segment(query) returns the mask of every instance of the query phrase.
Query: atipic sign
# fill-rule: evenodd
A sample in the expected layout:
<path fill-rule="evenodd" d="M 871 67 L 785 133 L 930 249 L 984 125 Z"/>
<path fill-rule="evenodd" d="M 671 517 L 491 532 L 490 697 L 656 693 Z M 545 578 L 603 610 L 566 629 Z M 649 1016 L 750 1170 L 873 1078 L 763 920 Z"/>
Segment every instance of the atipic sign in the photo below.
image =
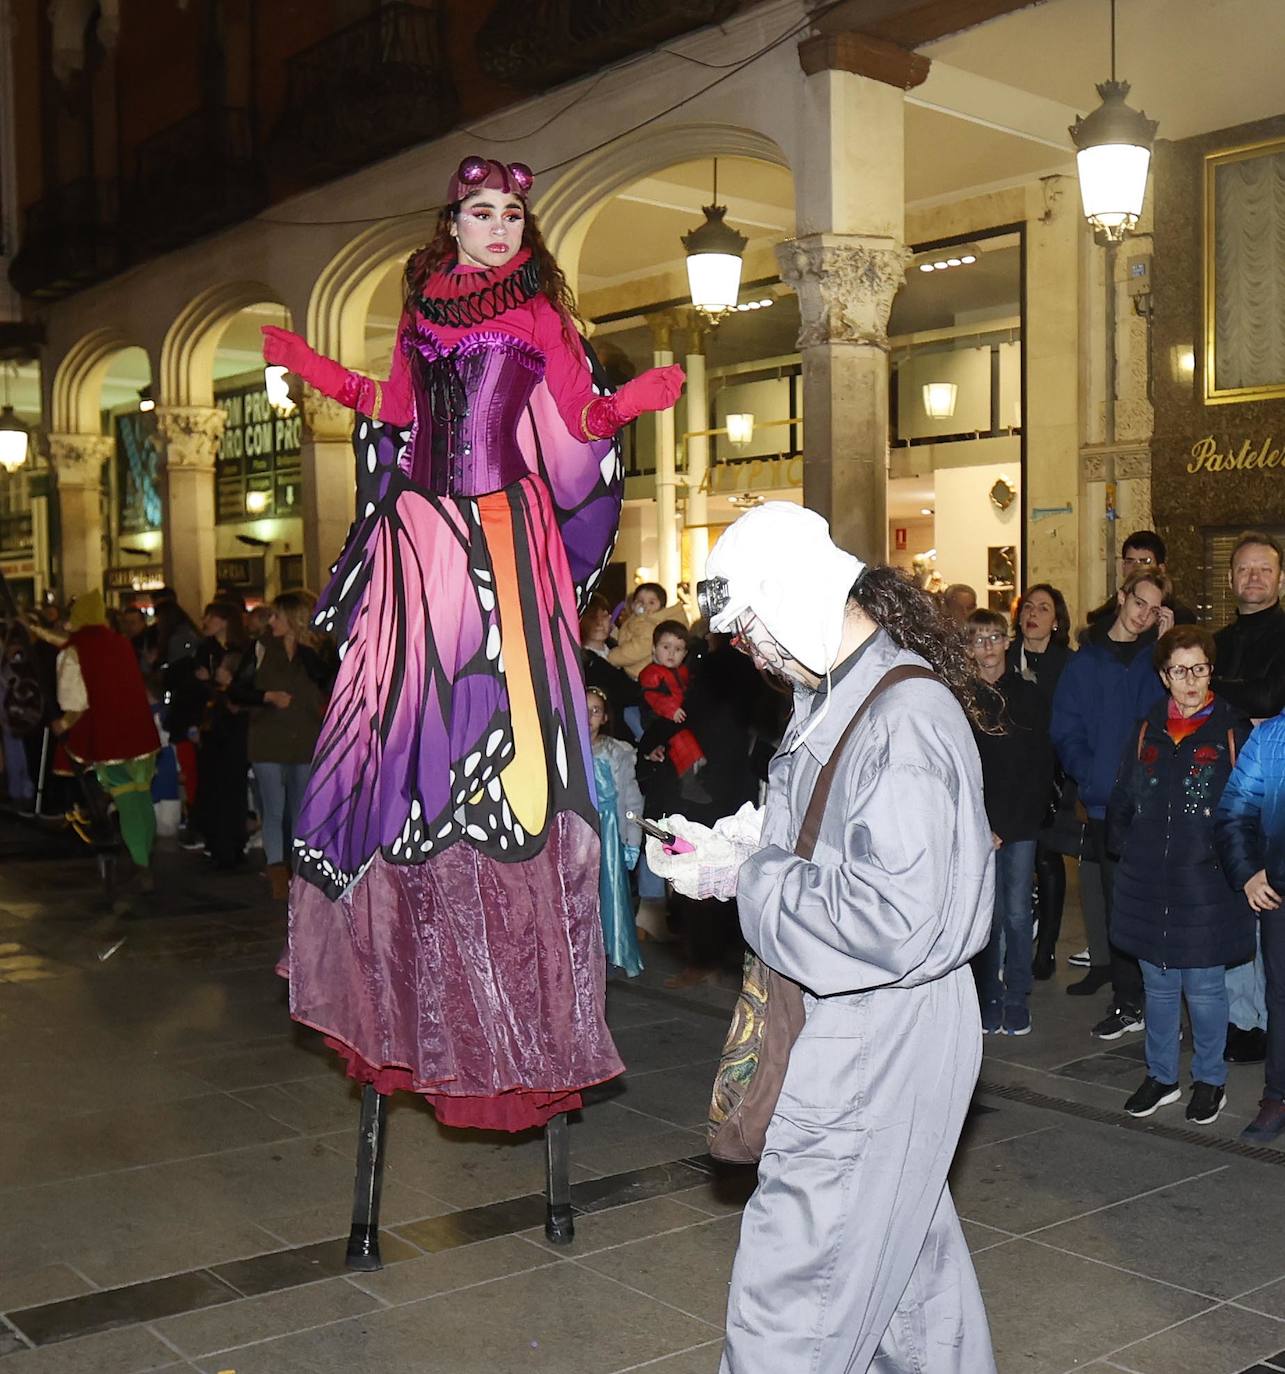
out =
<path fill-rule="evenodd" d="M 299 504 L 301 489 L 301 413 L 280 417 L 269 403 L 262 382 L 217 393 L 214 400 L 227 417 L 216 466 L 218 521 L 222 523 L 292 514 Z"/>

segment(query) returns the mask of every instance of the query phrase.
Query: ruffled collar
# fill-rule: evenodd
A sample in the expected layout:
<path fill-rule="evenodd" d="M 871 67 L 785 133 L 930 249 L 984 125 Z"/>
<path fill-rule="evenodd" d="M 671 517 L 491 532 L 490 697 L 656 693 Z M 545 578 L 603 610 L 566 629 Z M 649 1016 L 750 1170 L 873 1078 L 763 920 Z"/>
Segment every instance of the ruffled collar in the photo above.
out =
<path fill-rule="evenodd" d="M 448 301 L 457 300 L 500 282 L 518 272 L 530 260 L 531 250 L 523 246 L 510 260 L 494 268 L 488 269 L 458 262 L 434 272 L 426 281 L 420 294 L 423 299 Z"/>

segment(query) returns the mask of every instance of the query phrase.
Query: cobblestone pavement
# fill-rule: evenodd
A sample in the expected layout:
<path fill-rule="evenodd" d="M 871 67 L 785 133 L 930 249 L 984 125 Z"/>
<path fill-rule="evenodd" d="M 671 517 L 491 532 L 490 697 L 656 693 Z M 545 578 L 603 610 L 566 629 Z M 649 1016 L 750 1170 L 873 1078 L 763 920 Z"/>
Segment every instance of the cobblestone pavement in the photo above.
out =
<path fill-rule="evenodd" d="M 356 1141 L 357 1095 L 315 1036 L 289 1022 L 283 984 L 271 973 L 285 926 L 257 873 L 215 874 L 195 854 L 161 853 L 159 890 L 115 922 L 102 915 L 94 861 L 70 844 L 0 822 L 0 1042 L 10 1102 L 0 1150 L 0 1374 L 134 1374 L 158 1369 L 270 1374 L 436 1371 L 496 1374 L 712 1374 L 717 1369 L 727 1276 L 750 1173 L 715 1168 L 702 1151 L 709 1082 L 736 979 L 674 993 L 662 986 L 676 959 L 652 945 L 643 979 L 609 987 L 609 1017 L 629 1073 L 597 1094 L 571 1128 L 577 1231 L 572 1247 L 553 1249 L 542 1238 L 543 1142 L 441 1129 L 419 1104 L 400 1100 L 390 1109 L 382 1272 L 356 1275 L 343 1267 Z M 985 1293 L 1001 1374 L 1056 1374 L 1085 1368 L 1151 1374 L 1229 1374 L 1285 1368 L 1285 1152 L 1241 1148 L 1234 1136 L 1256 1108 L 1261 1071 L 1233 1067 L 1228 1110 L 1213 1129 L 1188 1129 L 1179 1105 L 1137 1124 L 1120 1107 L 1143 1073 L 1140 1036 L 1104 1045 L 1087 1035 L 1102 998 L 1067 999 L 1064 959 L 1054 983 L 1036 985 L 1033 1035 L 989 1040 L 980 1089 L 951 1180 Z M 1083 943 L 1073 910 L 1061 956 Z"/>

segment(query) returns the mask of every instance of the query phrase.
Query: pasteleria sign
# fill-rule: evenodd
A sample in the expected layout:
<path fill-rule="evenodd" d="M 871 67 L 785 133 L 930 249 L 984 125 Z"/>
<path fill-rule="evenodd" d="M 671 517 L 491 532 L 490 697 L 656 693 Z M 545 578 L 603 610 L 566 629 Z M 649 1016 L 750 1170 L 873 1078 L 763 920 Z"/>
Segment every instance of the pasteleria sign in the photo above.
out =
<path fill-rule="evenodd" d="M 1192 446 L 1190 461 L 1185 465 L 1188 474 L 1238 472 L 1263 469 L 1280 469 L 1282 465 L 1282 447 L 1275 444 L 1273 436 L 1269 434 L 1260 441 L 1245 439 L 1237 449 L 1229 439 L 1225 448 L 1221 448 L 1213 435 L 1207 435 Z"/>

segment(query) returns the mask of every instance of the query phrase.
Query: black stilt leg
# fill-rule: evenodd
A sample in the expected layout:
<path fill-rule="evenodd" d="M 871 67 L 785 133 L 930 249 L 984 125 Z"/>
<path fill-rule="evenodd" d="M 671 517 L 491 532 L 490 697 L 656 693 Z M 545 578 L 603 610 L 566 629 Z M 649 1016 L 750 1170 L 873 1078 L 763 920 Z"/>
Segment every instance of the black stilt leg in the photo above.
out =
<path fill-rule="evenodd" d="M 347 1268 L 363 1271 L 382 1269 L 378 1235 L 386 1124 L 387 1098 L 376 1091 L 373 1085 L 367 1084 L 363 1088 L 354 1197 L 353 1219 L 346 1255 Z"/>
<path fill-rule="evenodd" d="M 562 1245 L 570 1244 L 574 1238 L 574 1218 L 571 1204 L 569 1138 L 568 1116 L 563 1113 L 550 1119 L 545 1128 L 546 1158 L 546 1213 L 545 1234 L 550 1243 Z"/>

